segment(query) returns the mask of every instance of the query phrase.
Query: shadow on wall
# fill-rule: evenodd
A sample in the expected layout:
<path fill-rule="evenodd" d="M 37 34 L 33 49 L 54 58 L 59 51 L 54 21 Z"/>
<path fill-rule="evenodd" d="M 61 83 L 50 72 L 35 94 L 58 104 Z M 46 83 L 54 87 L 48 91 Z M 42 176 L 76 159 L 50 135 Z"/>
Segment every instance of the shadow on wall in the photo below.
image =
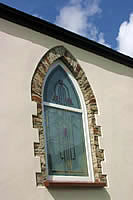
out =
<path fill-rule="evenodd" d="M 102 188 L 94 189 L 87 189 L 83 188 L 77 189 L 78 188 L 73 189 L 67 188 L 68 189 L 64 188 L 61 189 L 57 188 L 59 189 L 55 188 L 57 189 L 48 189 L 49 192 L 52 196 L 54 200 L 111 200 L 111 199 L 108 193 L 105 188 L 101 189 Z"/>

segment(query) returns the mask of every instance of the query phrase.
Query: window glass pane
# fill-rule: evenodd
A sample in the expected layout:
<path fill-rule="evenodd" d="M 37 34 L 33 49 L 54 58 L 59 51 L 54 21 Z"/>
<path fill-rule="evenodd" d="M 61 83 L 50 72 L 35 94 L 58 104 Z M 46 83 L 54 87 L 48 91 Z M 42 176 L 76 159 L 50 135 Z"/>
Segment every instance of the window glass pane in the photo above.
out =
<path fill-rule="evenodd" d="M 44 90 L 44 94 L 43 99 L 44 101 L 53 103 L 67 106 L 71 107 L 80 108 L 80 103 L 79 98 L 75 89 L 72 82 L 66 73 L 63 69 L 63 68 L 58 65 L 50 74 L 47 79 Z"/>
<path fill-rule="evenodd" d="M 84 136 L 82 122 L 82 113 L 73 112 L 65 110 L 45 106 L 44 109 L 45 112 L 46 126 L 47 149 L 48 163 L 49 175 L 54 175 L 75 176 L 86 176 L 88 175 L 87 164 L 85 146 L 84 140 Z"/>

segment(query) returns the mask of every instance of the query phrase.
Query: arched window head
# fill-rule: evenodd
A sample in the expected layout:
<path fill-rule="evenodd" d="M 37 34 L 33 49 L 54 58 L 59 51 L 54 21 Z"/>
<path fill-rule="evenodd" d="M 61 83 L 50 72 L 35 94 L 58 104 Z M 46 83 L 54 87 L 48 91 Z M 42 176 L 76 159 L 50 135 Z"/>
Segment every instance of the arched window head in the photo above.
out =
<path fill-rule="evenodd" d="M 56 65 L 48 77 L 46 82 L 45 85 L 44 93 L 43 97 L 43 101 L 45 101 L 51 103 L 67 106 L 75 108 L 79 108 L 81 107 L 79 98 L 76 91 L 74 86 L 71 80 L 68 75 L 65 71 L 63 67 L 64 65 L 60 63 Z"/>
<path fill-rule="evenodd" d="M 86 138 L 85 134 L 87 133 L 85 129 L 85 117 L 83 107 L 83 102 L 81 102 L 82 97 L 79 97 L 79 89 L 77 84 L 71 74 L 66 67 L 61 61 L 58 61 L 52 65 L 49 71 L 45 80 L 44 88 L 43 93 L 44 117 L 44 125 L 46 137 L 47 161 L 48 179 L 60 180 L 63 178 L 70 181 L 73 180 L 71 176 L 73 176 L 80 180 L 80 176 L 86 180 L 88 180 L 88 175 L 92 181 L 92 178 L 90 175 L 90 169 L 88 166 L 88 162 L 91 156 L 88 152 L 88 146 L 86 146 Z"/>

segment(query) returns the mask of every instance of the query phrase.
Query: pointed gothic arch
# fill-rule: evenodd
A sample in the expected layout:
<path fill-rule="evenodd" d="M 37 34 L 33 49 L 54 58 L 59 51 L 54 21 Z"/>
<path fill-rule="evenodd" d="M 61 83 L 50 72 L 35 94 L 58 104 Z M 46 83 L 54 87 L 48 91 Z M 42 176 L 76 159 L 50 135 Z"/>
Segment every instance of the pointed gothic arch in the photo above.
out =
<path fill-rule="evenodd" d="M 38 129 L 39 131 L 39 143 L 34 143 L 34 150 L 35 156 L 39 156 L 40 157 L 41 167 L 41 171 L 40 173 L 36 173 L 37 185 L 44 185 L 44 183 L 47 179 L 46 166 L 46 161 L 45 142 L 43 126 L 43 117 L 42 100 L 42 96 L 43 86 L 44 80 L 48 71 L 52 65 L 52 64 L 58 60 L 61 60 L 67 67 L 71 72 L 73 76 L 76 80 L 79 86 L 81 91 L 84 98 L 85 103 L 87 112 L 88 124 L 89 133 L 92 159 L 94 175 L 94 183 L 101 183 L 102 186 L 105 186 L 107 181 L 106 179 L 106 175 L 102 175 L 102 168 L 101 163 L 104 159 L 104 153 L 103 149 L 100 149 L 99 146 L 98 138 L 101 134 L 101 127 L 96 125 L 95 114 L 99 113 L 98 112 L 98 111 L 96 103 L 96 99 L 91 88 L 91 87 L 83 70 L 72 54 L 63 46 L 56 46 L 48 51 L 42 58 L 39 63 L 35 71 L 32 79 L 31 88 L 31 97 L 33 102 L 34 100 L 37 104 L 37 116 L 33 115 L 33 127 Z"/>

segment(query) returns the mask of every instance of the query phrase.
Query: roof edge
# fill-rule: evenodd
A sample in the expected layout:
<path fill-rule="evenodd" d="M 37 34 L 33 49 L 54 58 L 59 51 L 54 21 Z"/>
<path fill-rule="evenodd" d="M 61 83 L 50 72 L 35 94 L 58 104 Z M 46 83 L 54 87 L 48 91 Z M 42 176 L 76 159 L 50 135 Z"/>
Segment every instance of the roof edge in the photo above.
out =
<path fill-rule="evenodd" d="M 88 39 L 84 37 L 69 31 L 50 23 L 46 21 L 30 15 L 18 10 L 14 8 L 12 8 L 4 4 L 0 3 L 0 17 L 4 19 L 22 26 L 29 28 L 33 30 L 57 39 L 77 47 L 82 49 L 93 53 L 103 57 L 127 66 L 133 68 L 133 58 L 130 57 L 120 53 L 112 49 L 98 43 L 94 41 Z"/>

